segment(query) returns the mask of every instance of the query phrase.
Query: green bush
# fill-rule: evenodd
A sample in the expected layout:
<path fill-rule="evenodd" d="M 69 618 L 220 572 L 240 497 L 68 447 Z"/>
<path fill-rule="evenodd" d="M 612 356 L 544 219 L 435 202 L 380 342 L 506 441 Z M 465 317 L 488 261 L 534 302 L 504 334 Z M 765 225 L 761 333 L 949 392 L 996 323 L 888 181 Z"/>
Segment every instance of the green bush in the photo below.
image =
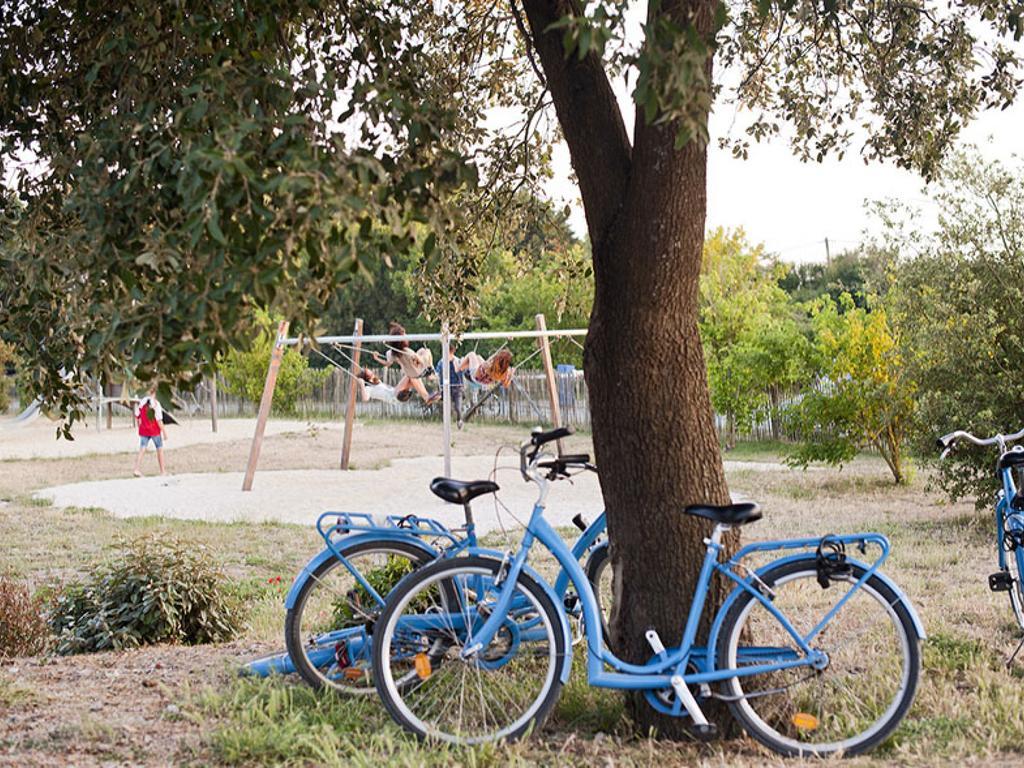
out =
<path fill-rule="evenodd" d="M 42 600 L 33 596 L 26 587 L 6 575 L 0 575 L 0 659 L 14 657 L 35 655 L 45 651 L 51 640 L 49 627 L 44 617 L 44 605 Z"/>
<path fill-rule="evenodd" d="M 66 585 L 56 597 L 50 622 L 57 639 L 56 650 L 60 655 L 126 648 L 162 642 L 198 644 L 230 640 L 238 631 L 241 623 L 240 602 L 224 585 L 225 576 L 208 554 L 193 545 L 171 539 L 148 537 L 132 542 L 113 560 L 98 567 L 90 581 Z"/>
<path fill-rule="evenodd" d="M 220 368 L 226 391 L 257 404 L 261 399 L 276 333 L 277 323 L 265 312 L 257 311 L 258 334 L 251 347 L 245 350 L 232 350 L 224 358 Z M 299 398 L 308 395 L 330 375 L 330 369 L 311 369 L 307 358 L 289 346 L 284 352 L 276 381 L 272 405 L 273 409 L 280 413 L 293 413 Z"/>

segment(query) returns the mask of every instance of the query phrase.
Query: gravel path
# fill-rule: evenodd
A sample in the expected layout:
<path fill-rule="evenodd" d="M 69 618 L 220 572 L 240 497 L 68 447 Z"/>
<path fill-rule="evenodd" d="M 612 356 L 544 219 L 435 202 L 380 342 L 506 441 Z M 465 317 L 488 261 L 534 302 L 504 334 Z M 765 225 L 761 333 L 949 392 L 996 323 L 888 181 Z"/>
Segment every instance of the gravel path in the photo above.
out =
<path fill-rule="evenodd" d="M 323 511 L 365 512 L 380 515 L 413 513 L 438 519 L 450 527 L 462 524 L 464 517 L 461 507 L 443 502 L 429 491 L 429 482 L 441 473 L 440 457 L 398 458 L 381 469 L 259 471 L 252 492 L 241 492 L 242 473 L 200 473 L 82 482 L 42 489 L 33 495 L 61 507 L 99 507 L 119 517 L 152 516 L 222 522 L 254 522 L 272 521 L 311 525 Z M 547 519 L 554 525 L 567 526 L 578 512 L 590 521 L 603 506 L 597 476 L 586 472 L 567 482 L 554 483 L 549 494 Z M 509 456 L 497 472 L 501 501 L 525 523 L 536 497 L 536 486 L 523 482 Z M 497 507 L 489 495 L 477 499 L 473 507 L 478 530 L 483 533 L 516 523 L 509 513 Z M 494 456 L 457 456 L 453 458 L 453 476 L 462 479 L 485 479 L 492 475 Z M 727 462 L 727 468 L 777 472 L 789 470 L 777 464 L 760 462 Z"/>
<path fill-rule="evenodd" d="M 132 453 L 138 450 L 139 440 L 136 430 L 125 420 L 116 421 L 112 430 L 101 429 L 97 431 L 92 421 L 76 424 L 74 428 L 74 440 L 56 439 L 57 422 L 40 419 L 31 424 L 0 429 L 0 459 L 68 458 L 93 454 Z M 218 433 L 213 433 L 209 422 L 198 418 L 192 421 L 185 419 L 179 424 L 167 426 L 167 449 L 207 443 L 222 443 L 252 439 L 254 431 L 255 419 L 220 419 Z M 271 419 L 267 422 L 266 432 L 267 436 L 310 430 L 310 424 L 304 421 Z M 316 424 L 315 429 L 340 431 L 340 424 Z"/>

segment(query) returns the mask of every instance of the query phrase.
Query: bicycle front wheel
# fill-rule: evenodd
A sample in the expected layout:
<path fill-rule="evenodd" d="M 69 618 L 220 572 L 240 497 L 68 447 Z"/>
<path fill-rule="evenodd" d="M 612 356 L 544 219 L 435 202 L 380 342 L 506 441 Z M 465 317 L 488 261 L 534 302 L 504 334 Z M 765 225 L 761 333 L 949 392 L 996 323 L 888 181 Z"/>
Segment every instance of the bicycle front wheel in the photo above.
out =
<path fill-rule="evenodd" d="M 475 744 L 504 739 L 516 739 L 543 722 L 561 691 L 560 674 L 568 641 L 559 612 L 545 590 L 525 573 L 516 582 L 513 609 L 489 645 L 464 658 L 462 654 L 471 631 L 479 628 L 490 614 L 500 591 L 494 584 L 502 564 L 490 558 L 473 556 L 435 562 L 415 572 L 397 586 L 375 627 L 373 656 L 374 678 L 383 703 L 396 722 L 419 737 L 459 744 Z M 446 595 L 458 595 L 454 605 Z"/>
<path fill-rule="evenodd" d="M 862 753 L 882 742 L 904 717 L 914 697 L 920 670 L 920 647 L 912 618 L 900 598 L 879 577 L 872 575 L 807 644 L 827 654 L 827 664 L 821 669 L 804 666 L 729 679 L 722 685 L 733 715 L 752 737 L 775 751 L 788 756 L 819 756 Z M 793 662 L 805 657 L 792 636 L 758 599 L 746 592 L 730 609 L 724 621 L 716 651 L 718 668 L 736 670 L 758 665 Z M 813 557 L 779 565 L 761 578 L 774 595 L 771 605 L 787 618 L 801 637 L 808 636 L 866 572 L 852 563 L 850 574 L 834 577 L 826 589 L 820 585 Z"/>
<path fill-rule="evenodd" d="M 1018 547 L 1012 551 L 1007 553 L 1007 563 L 1013 580 L 1009 592 L 1012 610 L 1019 627 L 1024 628 L 1024 549 Z"/>

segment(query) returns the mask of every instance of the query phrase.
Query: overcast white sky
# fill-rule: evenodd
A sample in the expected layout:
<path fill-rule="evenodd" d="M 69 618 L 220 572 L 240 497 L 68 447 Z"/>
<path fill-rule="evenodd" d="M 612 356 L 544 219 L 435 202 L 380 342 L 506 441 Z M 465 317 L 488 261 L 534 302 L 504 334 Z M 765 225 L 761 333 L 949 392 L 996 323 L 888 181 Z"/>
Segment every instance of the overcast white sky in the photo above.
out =
<path fill-rule="evenodd" d="M 749 160 L 734 160 L 729 152 L 717 149 L 717 139 L 730 129 L 734 116 L 732 106 L 721 106 L 711 119 L 712 144 L 709 151 L 708 227 L 744 227 L 751 242 L 762 244 L 788 262 L 825 261 L 825 237 L 829 239 L 833 255 L 860 242 L 865 231 L 877 232 L 877 224 L 865 212 L 864 201 L 891 197 L 921 207 L 923 226 L 934 224 L 936 211 L 927 198 L 922 177 L 887 163 L 864 164 L 854 144 L 843 161 L 829 160 L 823 163 L 803 163 L 795 158 L 785 138 L 769 144 L 752 145 Z M 976 144 L 987 159 L 1006 158 L 1020 150 L 1024 132 L 1024 97 L 1009 110 L 982 113 L 962 134 L 961 144 Z M 586 233 L 578 189 L 572 180 L 568 150 L 563 144 L 555 153 L 555 178 L 547 189 L 556 200 L 573 206 L 572 223 L 578 235 Z M 627 26 L 627 39 L 639 40 L 645 3 L 634 3 Z M 614 84 L 630 133 L 633 125 L 633 107 L 628 88 L 622 82 Z"/>
<path fill-rule="evenodd" d="M 935 210 L 928 200 L 921 177 L 890 164 L 873 163 L 866 165 L 854 150 L 843 161 L 829 160 L 823 163 L 801 163 L 793 155 L 787 142 L 781 139 L 771 144 L 752 145 L 749 160 L 737 160 L 713 144 L 709 151 L 708 226 L 744 227 L 752 242 L 759 242 L 788 262 L 825 261 L 824 239 L 829 239 L 833 255 L 859 242 L 864 231 L 877 231 L 877 227 L 864 209 L 864 200 L 893 197 L 921 207 L 925 227 L 934 222 Z M 963 132 L 963 142 L 976 144 L 987 159 L 1006 158 L 1020 150 L 1024 132 L 1024 104 L 1019 102 L 1006 111 L 984 113 Z M 548 188 L 553 196 L 574 206 L 573 225 L 579 235 L 586 231 L 577 187 L 569 180 L 571 169 L 567 149 L 563 146 L 556 154 L 556 178 Z M 718 137 L 731 123 L 731 114 L 712 116 L 712 137 Z M 633 114 L 628 100 L 623 107 Z"/>

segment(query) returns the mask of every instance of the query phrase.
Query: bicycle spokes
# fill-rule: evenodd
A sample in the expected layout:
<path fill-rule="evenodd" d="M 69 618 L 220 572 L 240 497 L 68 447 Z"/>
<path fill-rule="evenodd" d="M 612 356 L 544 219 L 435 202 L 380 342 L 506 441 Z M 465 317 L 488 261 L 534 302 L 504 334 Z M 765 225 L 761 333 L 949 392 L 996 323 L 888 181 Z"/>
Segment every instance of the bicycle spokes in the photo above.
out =
<path fill-rule="evenodd" d="M 462 570 L 417 584 L 410 593 L 402 596 L 394 614 L 383 629 L 386 661 L 383 678 L 403 716 L 423 735 L 470 742 L 508 734 L 522 723 L 550 685 L 558 662 L 550 613 L 543 611 L 534 595 L 519 587 L 513 601 L 515 608 L 487 646 L 469 654 L 466 650 L 473 632 L 485 623 L 498 596 L 491 572 Z M 457 594 L 455 605 L 442 595 Z"/>
<path fill-rule="evenodd" d="M 737 704 L 755 725 L 784 743 L 843 749 L 860 742 L 891 719 L 892 709 L 898 705 L 908 676 L 908 638 L 891 604 L 868 583 L 855 589 L 835 615 L 809 640 L 812 651 L 820 654 L 820 662 L 732 680 L 730 692 L 743 697 Z M 784 627 L 759 601 L 750 601 L 731 633 L 729 655 L 736 668 L 788 662 L 809 657 Z M 773 585 L 776 596 L 772 605 L 786 615 L 801 638 L 808 638 L 821 621 L 854 586 L 858 579 L 852 573 L 835 580 L 824 589 L 813 569 L 784 576 Z"/>

